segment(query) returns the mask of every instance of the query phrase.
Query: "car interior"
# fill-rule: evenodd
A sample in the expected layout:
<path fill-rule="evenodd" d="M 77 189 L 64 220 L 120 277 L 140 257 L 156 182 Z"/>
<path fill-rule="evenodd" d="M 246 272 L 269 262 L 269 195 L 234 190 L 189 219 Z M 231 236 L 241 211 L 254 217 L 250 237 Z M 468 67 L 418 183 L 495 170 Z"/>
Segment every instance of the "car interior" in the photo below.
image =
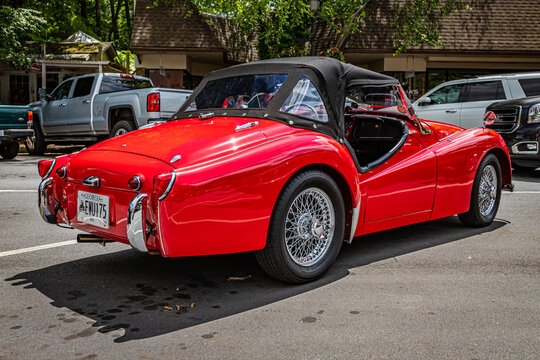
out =
<path fill-rule="evenodd" d="M 357 159 L 361 172 L 365 172 L 379 165 L 396 153 L 406 140 L 408 133 L 408 128 L 405 122 L 402 120 L 383 115 L 361 114 L 362 110 L 367 110 L 366 104 L 359 104 L 354 101 L 358 98 L 349 92 L 347 98 L 344 115 L 345 117 L 345 136 Z M 365 98 L 381 98 L 380 94 L 365 94 Z"/>

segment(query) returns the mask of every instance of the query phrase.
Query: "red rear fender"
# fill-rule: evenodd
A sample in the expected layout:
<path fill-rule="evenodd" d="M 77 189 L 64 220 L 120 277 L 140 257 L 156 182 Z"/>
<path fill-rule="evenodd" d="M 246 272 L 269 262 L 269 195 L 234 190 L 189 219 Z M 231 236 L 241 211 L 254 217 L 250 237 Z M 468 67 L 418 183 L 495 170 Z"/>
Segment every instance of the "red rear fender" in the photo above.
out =
<path fill-rule="evenodd" d="M 284 136 L 227 157 L 176 170 L 176 182 L 170 194 L 160 205 L 160 230 L 167 256 L 188 256 L 260 250 L 265 246 L 270 219 L 276 200 L 287 181 L 296 173 L 306 167 L 319 165 L 333 169 L 340 175 L 349 188 L 352 203 L 357 204 L 359 200 L 358 177 L 355 166 L 347 149 L 332 139 L 317 133 L 308 132 L 294 135 Z"/>

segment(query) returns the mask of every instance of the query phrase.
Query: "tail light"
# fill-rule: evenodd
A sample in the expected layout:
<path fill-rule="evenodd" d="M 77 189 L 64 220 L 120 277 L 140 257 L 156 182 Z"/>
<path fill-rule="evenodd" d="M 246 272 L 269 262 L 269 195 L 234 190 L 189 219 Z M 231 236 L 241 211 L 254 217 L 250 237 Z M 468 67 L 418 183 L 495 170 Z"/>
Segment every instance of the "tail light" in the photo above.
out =
<path fill-rule="evenodd" d="M 43 178 L 45 178 L 49 176 L 56 162 L 56 159 L 45 159 L 47 160 L 43 160 L 39 161 L 38 166 L 38 171 L 39 175 Z"/>
<path fill-rule="evenodd" d="M 160 110 L 160 94 L 158 93 L 152 93 L 147 96 L 147 111 L 150 112 L 159 112 Z"/>
<path fill-rule="evenodd" d="M 140 177 L 136 175 L 134 176 L 128 180 L 128 186 L 132 189 L 136 191 L 140 190 L 142 186 L 142 182 Z"/>
<path fill-rule="evenodd" d="M 487 111 L 489 112 L 486 112 L 483 119 L 484 121 L 484 125 L 487 126 L 492 125 L 497 119 L 497 118 L 496 114 L 492 111 Z"/>
<path fill-rule="evenodd" d="M 65 178 L 67 174 L 67 170 L 66 166 L 62 166 L 56 169 L 56 175 L 61 178 Z"/>
<path fill-rule="evenodd" d="M 33 125 L 33 113 L 32 111 L 28 111 L 27 114 L 27 127 L 28 129 L 32 129 Z"/>
<path fill-rule="evenodd" d="M 171 173 L 166 173 L 154 176 L 153 186 L 154 192 L 157 197 L 160 201 L 164 199 L 169 193 L 174 183 L 176 176 L 175 172 L 169 172 Z"/>

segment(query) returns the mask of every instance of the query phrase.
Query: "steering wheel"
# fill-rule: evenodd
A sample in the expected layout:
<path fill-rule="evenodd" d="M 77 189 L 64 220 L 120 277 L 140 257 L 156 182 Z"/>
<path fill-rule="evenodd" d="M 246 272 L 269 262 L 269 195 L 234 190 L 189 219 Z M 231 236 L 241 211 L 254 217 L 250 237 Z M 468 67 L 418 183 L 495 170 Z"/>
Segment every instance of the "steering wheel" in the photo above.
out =
<path fill-rule="evenodd" d="M 319 115 L 315 108 L 308 104 L 302 104 L 294 104 L 287 107 L 284 112 L 306 117 L 310 118 L 314 118 L 313 117 L 301 115 L 289 111 L 296 108 L 300 108 L 302 107 L 306 108 L 312 112 L 315 116 L 315 118 L 314 119 L 319 121 L 321 120 Z"/>

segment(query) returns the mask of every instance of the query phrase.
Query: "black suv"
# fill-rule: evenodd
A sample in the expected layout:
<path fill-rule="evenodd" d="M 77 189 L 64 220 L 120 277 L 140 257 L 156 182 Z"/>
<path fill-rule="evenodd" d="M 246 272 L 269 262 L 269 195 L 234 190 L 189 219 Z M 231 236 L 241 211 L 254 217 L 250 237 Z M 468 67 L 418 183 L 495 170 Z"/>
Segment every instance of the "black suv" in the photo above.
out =
<path fill-rule="evenodd" d="M 492 104 L 487 107 L 484 117 L 485 126 L 498 132 L 504 139 L 508 147 L 514 168 L 535 168 L 540 167 L 540 154 L 539 150 L 540 132 L 540 96 L 533 96 L 531 97 L 497 102 Z"/>

